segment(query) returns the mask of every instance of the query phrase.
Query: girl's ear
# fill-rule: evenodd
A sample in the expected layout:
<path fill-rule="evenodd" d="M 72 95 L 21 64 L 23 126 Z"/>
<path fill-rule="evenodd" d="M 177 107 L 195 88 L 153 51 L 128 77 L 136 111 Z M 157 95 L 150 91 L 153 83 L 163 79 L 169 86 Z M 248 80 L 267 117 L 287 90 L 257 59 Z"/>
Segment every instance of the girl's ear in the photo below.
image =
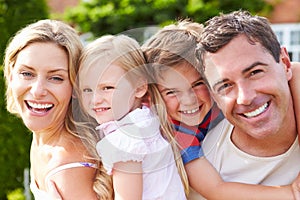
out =
<path fill-rule="evenodd" d="M 147 81 L 144 80 L 140 80 L 138 84 L 138 86 L 135 90 L 135 97 L 137 98 L 141 98 L 147 93 L 148 87 Z"/>

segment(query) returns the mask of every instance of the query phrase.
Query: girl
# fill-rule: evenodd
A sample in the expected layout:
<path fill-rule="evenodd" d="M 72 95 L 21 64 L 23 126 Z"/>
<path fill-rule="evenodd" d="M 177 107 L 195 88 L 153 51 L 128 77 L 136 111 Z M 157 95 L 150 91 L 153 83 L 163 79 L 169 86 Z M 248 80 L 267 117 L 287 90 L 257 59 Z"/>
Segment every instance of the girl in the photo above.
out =
<path fill-rule="evenodd" d="M 79 80 L 79 91 L 83 106 L 88 115 L 95 119 L 100 125 L 96 128 L 99 132 L 101 140 L 97 143 L 96 147 L 97 151 L 101 157 L 105 168 L 110 175 L 112 175 L 115 199 L 127 199 L 131 200 L 138 199 L 186 199 L 183 183 L 187 186 L 186 177 L 182 166 L 181 159 L 177 159 L 175 164 L 175 158 L 170 144 L 171 127 L 166 127 L 164 121 L 160 125 L 160 121 L 156 115 L 157 110 L 153 106 L 153 111 L 147 107 L 142 105 L 142 100 L 148 91 L 150 95 L 157 90 L 147 83 L 146 73 L 144 72 L 145 62 L 143 54 L 138 43 L 133 39 L 124 35 L 113 36 L 109 35 L 100 38 L 89 44 L 84 50 L 80 61 Z M 178 168 L 180 170 L 182 181 L 178 173 Z M 173 145 L 175 156 L 177 151 Z M 159 115 L 163 119 L 163 115 Z"/>
<path fill-rule="evenodd" d="M 175 130 L 175 137 L 181 148 L 181 153 L 190 184 L 193 189 L 208 199 L 294 199 L 291 186 L 276 187 L 257 185 L 250 185 L 239 183 L 227 183 L 222 180 L 220 176 L 204 156 L 201 143 L 207 133 L 219 123 L 224 117 L 211 98 L 208 90 L 201 76 L 195 68 L 198 63 L 195 54 L 199 36 L 202 30 L 202 25 L 183 20 L 176 25 L 172 25 L 165 27 L 147 41 L 143 46 L 146 59 L 149 64 L 148 72 L 157 86 L 166 105 L 167 112 Z M 193 194 L 189 199 L 198 199 L 202 197 L 198 197 Z M 295 191 L 295 198 L 299 199 L 297 191 Z M 151 102 L 156 103 L 155 95 Z"/>

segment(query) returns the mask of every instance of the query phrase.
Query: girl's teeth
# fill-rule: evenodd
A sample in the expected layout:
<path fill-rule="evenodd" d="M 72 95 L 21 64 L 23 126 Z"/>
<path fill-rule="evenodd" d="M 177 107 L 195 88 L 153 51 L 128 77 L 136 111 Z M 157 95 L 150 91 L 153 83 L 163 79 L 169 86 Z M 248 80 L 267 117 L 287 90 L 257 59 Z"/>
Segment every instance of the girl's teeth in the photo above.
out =
<path fill-rule="evenodd" d="M 251 112 L 244 113 L 245 116 L 249 118 L 252 117 L 254 117 L 262 113 L 263 112 L 264 112 L 268 105 L 268 103 L 266 103 L 257 109 Z"/>

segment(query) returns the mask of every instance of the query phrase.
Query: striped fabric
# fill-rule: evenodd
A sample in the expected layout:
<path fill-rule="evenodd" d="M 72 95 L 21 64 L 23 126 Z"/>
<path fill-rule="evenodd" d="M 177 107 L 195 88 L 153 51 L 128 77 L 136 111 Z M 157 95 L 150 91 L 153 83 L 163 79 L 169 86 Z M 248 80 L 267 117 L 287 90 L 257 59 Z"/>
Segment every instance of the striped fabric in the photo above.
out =
<path fill-rule="evenodd" d="M 209 130 L 216 126 L 224 117 L 223 113 L 220 110 L 215 104 L 208 113 L 200 124 L 196 126 L 189 126 L 181 122 L 174 120 L 172 120 L 173 125 L 175 130 L 174 133 L 175 138 L 181 149 L 181 154 L 183 161 L 184 165 L 185 164 L 193 160 L 201 157 L 204 156 L 203 149 L 202 151 L 201 143 L 204 139 Z"/>

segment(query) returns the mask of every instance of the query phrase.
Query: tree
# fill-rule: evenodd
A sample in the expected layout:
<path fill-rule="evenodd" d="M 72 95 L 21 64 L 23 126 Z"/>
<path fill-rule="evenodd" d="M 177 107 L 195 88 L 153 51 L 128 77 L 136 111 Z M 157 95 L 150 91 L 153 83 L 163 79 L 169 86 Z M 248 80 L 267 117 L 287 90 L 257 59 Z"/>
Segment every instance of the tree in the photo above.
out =
<path fill-rule="evenodd" d="M 6 194 L 12 190 L 23 187 L 23 174 L 24 168 L 29 168 L 29 151 L 31 139 L 31 135 L 30 133 L 23 124 L 21 120 L 7 112 L 5 106 L 5 87 L 3 75 L 3 70 L 0 65 L 0 93 L 2 97 L 0 100 L 0 155 L 0 199 L 6 199 Z M 0 42 L 0 57 L 3 61 L 4 51 L 7 43 L 10 37 L 14 35 L 16 31 L 25 26 L 25 25 L 34 21 L 48 17 L 48 8 L 45 0 L 29 0 L 25 1 L 21 0 L 0 0 L 0 33 L 1 37 Z"/>
<path fill-rule="evenodd" d="M 265 15 L 273 8 L 263 0 L 254 0 L 250 1 L 246 0 L 83 0 L 77 7 L 69 9 L 64 15 L 64 19 L 76 26 L 80 32 L 92 32 L 97 37 L 106 34 L 116 34 L 130 29 L 154 25 L 164 25 L 178 19 L 189 18 L 201 23 L 220 12 L 224 12 L 224 13 L 242 8 L 248 10 L 253 13 L 258 13 L 262 15 Z"/>

